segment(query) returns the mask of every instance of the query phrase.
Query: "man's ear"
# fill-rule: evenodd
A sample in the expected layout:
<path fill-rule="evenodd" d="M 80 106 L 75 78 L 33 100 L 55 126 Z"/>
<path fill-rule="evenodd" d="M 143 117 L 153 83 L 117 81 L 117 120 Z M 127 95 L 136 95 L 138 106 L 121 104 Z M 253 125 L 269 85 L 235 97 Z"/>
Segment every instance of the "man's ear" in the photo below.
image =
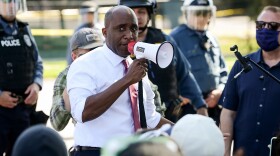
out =
<path fill-rule="evenodd" d="M 73 52 L 72 51 L 71 56 L 72 60 L 74 61 L 77 57 L 77 55 Z"/>
<path fill-rule="evenodd" d="M 107 37 L 107 32 L 106 28 L 102 28 L 102 33 L 105 38 Z"/>

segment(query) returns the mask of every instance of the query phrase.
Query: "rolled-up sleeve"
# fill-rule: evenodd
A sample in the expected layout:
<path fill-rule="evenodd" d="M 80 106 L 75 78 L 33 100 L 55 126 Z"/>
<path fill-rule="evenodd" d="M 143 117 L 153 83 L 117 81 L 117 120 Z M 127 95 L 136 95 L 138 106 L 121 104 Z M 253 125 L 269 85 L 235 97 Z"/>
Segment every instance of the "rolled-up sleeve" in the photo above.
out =
<path fill-rule="evenodd" d="M 67 79 L 67 91 L 69 95 L 69 97 L 71 108 L 71 113 L 73 118 L 78 122 L 82 122 L 82 115 L 87 97 L 88 97 L 94 94 L 93 90 L 95 90 L 94 79 L 93 81 L 92 77 L 84 70 L 87 69 L 85 64 L 80 64 L 76 61 L 72 63 L 68 72 Z"/>

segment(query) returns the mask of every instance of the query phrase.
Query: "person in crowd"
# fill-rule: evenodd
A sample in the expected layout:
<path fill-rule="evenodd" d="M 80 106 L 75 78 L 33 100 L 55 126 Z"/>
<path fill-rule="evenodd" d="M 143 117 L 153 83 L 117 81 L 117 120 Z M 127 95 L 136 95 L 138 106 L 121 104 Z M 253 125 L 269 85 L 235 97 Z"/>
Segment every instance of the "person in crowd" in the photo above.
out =
<path fill-rule="evenodd" d="M 125 6 L 115 6 L 108 10 L 105 15 L 105 27 L 101 30 L 105 38 L 105 43 L 102 47 L 94 49 L 93 51 L 82 56 L 71 64 L 70 68 L 67 75 L 67 89 L 70 101 L 71 109 L 71 115 L 77 122 L 75 127 L 74 140 L 76 146 L 75 156 L 88 155 L 93 156 L 100 155 L 100 150 L 109 139 L 120 136 L 129 136 L 135 133 L 139 129 L 144 126 L 140 124 L 137 99 L 137 84 L 142 78 L 143 86 L 143 102 L 146 118 L 147 128 L 158 128 L 167 123 L 174 124 L 163 117 L 155 111 L 154 99 L 154 94 L 151 89 L 148 79 L 146 75 L 147 69 L 147 65 L 144 59 L 135 59 L 128 68 L 127 62 L 127 58 L 130 54 L 128 51 L 128 43 L 131 41 L 136 41 L 138 36 L 138 27 L 137 18 L 133 10 Z"/>
<path fill-rule="evenodd" d="M 43 67 L 41 58 L 34 38 L 27 23 L 18 20 L 16 16 L 18 13 L 26 11 L 26 3 L 21 3 L 24 1 L 10 0 L 0 0 L 0 66 L 0 126 L 1 124 L 0 133 L 0 155 L 3 155 L 10 156 L 14 143 L 18 137 L 24 130 L 30 126 L 30 116 L 32 112 L 35 112 L 35 106 L 37 102 L 39 92 L 42 88 L 43 76 Z"/>
<path fill-rule="evenodd" d="M 141 135 L 137 135 L 133 136 L 120 138 L 115 138 L 109 141 L 102 150 L 102 152 L 101 156 L 183 156 L 179 147 L 169 136 L 157 136 L 150 138 L 142 138 Z"/>
<path fill-rule="evenodd" d="M 215 16 L 216 8 L 214 5 L 212 0 L 185 0 L 181 9 L 186 22 L 173 29 L 170 34 L 174 39 L 178 46 L 182 51 L 185 57 L 187 58 L 191 65 L 191 70 L 201 90 L 208 107 L 208 115 L 215 120 L 218 126 L 220 117 L 221 107 L 218 103 L 228 77 L 228 74 L 226 65 L 218 43 L 214 37 L 208 30 L 209 24 L 214 20 Z M 190 105 L 186 105 L 186 114 L 195 113 L 193 109 Z"/>
<path fill-rule="evenodd" d="M 280 121 L 280 113 L 279 115 L 280 106 L 278 103 L 280 100 L 279 94 L 280 90 L 280 85 L 275 81 L 251 63 L 249 63 L 254 68 L 245 74 L 241 74 L 236 78 L 233 77 L 241 71 L 243 67 L 239 62 L 235 62 L 230 72 L 228 81 L 223 94 L 223 107 L 221 115 L 221 122 L 220 127 L 223 133 L 228 133 L 231 135 L 225 139 L 225 146 L 226 156 L 230 156 L 232 149 L 232 141 L 234 142 L 233 147 L 233 151 L 242 148 L 245 156 L 260 156 L 269 155 L 269 150 L 268 146 L 272 137 L 276 135 L 279 131 Z M 257 17 L 256 24 L 256 39 L 260 49 L 246 56 L 247 57 L 277 78 L 280 79 L 280 45 L 280 6 L 266 6 Z"/>
<path fill-rule="evenodd" d="M 97 14 L 98 5 L 93 1 L 84 1 L 81 5 L 79 9 L 79 13 L 81 18 L 81 24 L 73 31 L 76 32 L 83 28 L 93 28 L 97 30 L 95 31 L 100 31 L 101 34 L 101 30 L 97 28 L 96 24 L 94 20 L 95 18 L 95 14 Z M 72 53 L 70 43 L 68 43 L 66 55 L 66 57 L 68 65 L 70 65 L 73 61 L 72 57 Z"/>
<path fill-rule="evenodd" d="M 224 156 L 225 149 L 224 148 L 225 144 L 223 135 L 221 131 L 216 125 L 213 119 L 209 117 L 204 116 L 197 114 L 188 114 L 183 117 L 176 123 L 175 124 L 171 130 L 171 134 L 170 136 L 179 146 L 184 156 Z"/>
<path fill-rule="evenodd" d="M 69 99 L 66 92 L 67 92 L 66 87 L 66 77 L 70 66 L 69 66 L 61 72 L 58 76 L 54 84 L 54 90 L 52 107 L 50 113 L 50 121 L 52 125 L 56 130 L 60 131 L 64 129 L 68 123 L 71 117 Z M 70 45 L 72 53 L 72 59 L 74 60 L 78 58 L 80 56 L 94 49 L 95 48 L 103 45 L 103 38 L 102 33 L 91 28 L 83 28 L 75 32 L 70 41 Z"/>
<path fill-rule="evenodd" d="M 151 81 L 158 86 L 158 89 L 162 100 L 165 104 L 167 109 L 165 113 L 165 117 L 171 121 L 175 122 L 184 115 L 177 112 L 181 112 L 181 105 L 187 105 L 191 102 L 197 110 L 197 113 L 207 115 L 207 110 L 205 101 L 203 100 L 201 92 L 190 70 L 189 64 L 186 58 L 182 54 L 180 50 L 178 49 L 176 44 L 170 37 L 166 35 L 159 29 L 151 27 L 147 27 L 149 22 L 156 9 L 156 1 L 146 0 L 120 0 L 118 5 L 124 5 L 132 8 L 136 15 L 138 20 L 139 30 L 139 34 L 138 41 L 154 44 L 161 43 L 165 41 L 169 41 L 173 44 L 174 50 L 174 57 L 171 64 L 166 69 L 162 69 L 156 64 L 149 60 L 147 61 L 148 65 L 148 76 Z"/>
<path fill-rule="evenodd" d="M 60 131 L 64 129 L 68 123 L 71 117 L 70 109 L 69 98 L 66 92 L 66 77 L 70 66 L 67 67 L 67 68 L 60 73 L 55 82 L 54 87 L 53 102 L 52 107 L 50 113 L 50 121 L 54 129 Z M 70 41 L 70 45 L 72 52 L 72 59 L 74 60 L 80 56 L 98 47 L 103 45 L 103 38 L 102 34 L 94 29 L 90 28 L 83 28 L 79 30 L 72 36 L 72 37 Z M 155 97 L 155 101 L 156 107 L 158 112 L 164 112 L 164 109 L 165 110 L 161 104 L 161 102 L 159 94 L 157 90 L 157 86 L 153 85 L 152 87 L 154 92 L 157 97 Z"/>
<path fill-rule="evenodd" d="M 62 138 L 57 132 L 52 129 L 41 124 L 37 124 L 39 125 L 32 126 L 24 131 L 18 138 L 13 149 L 12 156 L 63 156 L 67 156 L 67 149 L 65 144 Z"/>

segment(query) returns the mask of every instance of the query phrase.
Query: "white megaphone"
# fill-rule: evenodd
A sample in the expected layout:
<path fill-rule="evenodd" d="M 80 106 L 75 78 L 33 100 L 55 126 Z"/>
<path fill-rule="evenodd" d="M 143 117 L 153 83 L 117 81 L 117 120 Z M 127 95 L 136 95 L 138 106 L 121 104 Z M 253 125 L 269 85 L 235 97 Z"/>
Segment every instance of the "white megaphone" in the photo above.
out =
<path fill-rule="evenodd" d="M 172 61 L 174 53 L 173 46 L 170 42 L 166 41 L 160 44 L 147 44 L 149 43 L 131 41 L 128 45 L 128 50 L 130 53 L 135 55 L 137 59 L 144 58 L 145 58 L 152 61 L 157 64 L 160 68 L 166 68 Z"/>

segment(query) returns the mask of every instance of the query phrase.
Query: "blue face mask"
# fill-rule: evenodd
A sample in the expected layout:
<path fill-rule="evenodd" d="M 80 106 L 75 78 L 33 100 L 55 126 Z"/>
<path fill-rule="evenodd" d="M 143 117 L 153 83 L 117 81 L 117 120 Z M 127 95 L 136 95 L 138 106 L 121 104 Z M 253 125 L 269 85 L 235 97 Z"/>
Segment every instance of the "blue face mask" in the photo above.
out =
<path fill-rule="evenodd" d="M 274 50 L 278 48 L 279 46 L 278 39 L 279 31 L 272 30 L 266 29 L 258 29 L 260 30 L 256 30 L 256 39 L 258 44 L 264 51 L 269 52 Z"/>

